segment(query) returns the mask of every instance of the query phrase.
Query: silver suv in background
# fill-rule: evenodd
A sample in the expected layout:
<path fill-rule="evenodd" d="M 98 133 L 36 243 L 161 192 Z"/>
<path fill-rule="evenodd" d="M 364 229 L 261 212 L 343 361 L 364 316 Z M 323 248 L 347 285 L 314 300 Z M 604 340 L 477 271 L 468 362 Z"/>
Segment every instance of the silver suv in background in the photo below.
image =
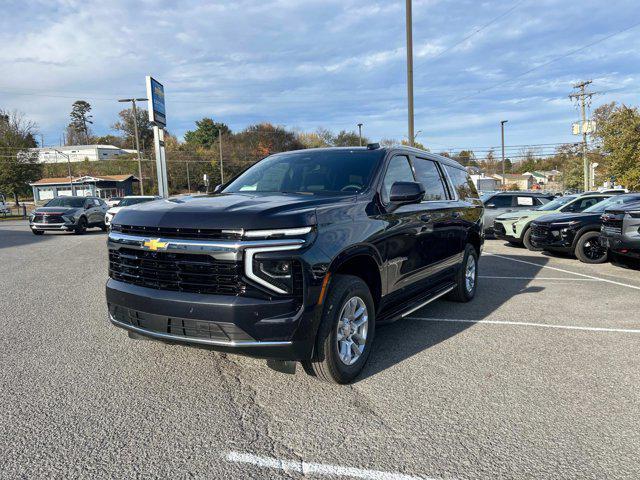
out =
<path fill-rule="evenodd" d="M 600 240 L 603 245 L 608 248 L 613 257 L 617 255 L 634 258 L 640 260 L 640 202 L 626 205 L 620 205 L 606 209 L 602 217 Z"/>
<path fill-rule="evenodd" d="M 511 191 L 507 192 L 501 192 L 483 195 L 481 198 L 484 204 L 485 209 L 484 214 L 484 232 L 492 235 L 494 222 L 499 215 L 510 212 L 522 210 L 530 210 L 535 209 L 547 203 L 555 198 L 553 194 L 549 193 L 543 193 L 516 191 Z"/>
<path fill-rule="evenodd" d="M 108 229 L 104 222 L 104 217 L 107 210 L 107 205 L 102 199 L 95 197 L 61 196 L 51 200 L 42 207 L 37 208 L 31 212 L 29 219 L 30 227 L 34 235 L 41 235 L 46 231 L 71 231 L 77 234 L 81 234 L 91 227 L 98 227 L 105 231 Z"/>

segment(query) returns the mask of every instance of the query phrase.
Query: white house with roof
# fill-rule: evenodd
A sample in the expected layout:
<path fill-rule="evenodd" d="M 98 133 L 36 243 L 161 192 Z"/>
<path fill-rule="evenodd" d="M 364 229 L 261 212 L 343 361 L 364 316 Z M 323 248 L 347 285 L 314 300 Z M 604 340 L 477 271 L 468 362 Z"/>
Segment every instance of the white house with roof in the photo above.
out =
<path fill-rule="evenodd" d="M 135 154 L 137 150 L 128 149 L 124 149 L 111 145 L 80 145 L 53 147 L 46 147 L 31 149 L 38 153 L 38 159 L 40 163 L 63 163 L 68 161 L 73 162 L 109 160 L 125 155 L 131 154 Z"/>

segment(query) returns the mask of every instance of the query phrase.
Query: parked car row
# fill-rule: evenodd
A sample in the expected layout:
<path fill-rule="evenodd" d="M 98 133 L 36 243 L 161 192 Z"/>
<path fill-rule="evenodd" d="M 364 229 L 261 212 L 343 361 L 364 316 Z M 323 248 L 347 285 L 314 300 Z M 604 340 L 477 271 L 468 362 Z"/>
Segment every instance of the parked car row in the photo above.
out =
<path fill-rule="evenodd" d="M 522 245 L 533 251 L 546 251 L 573 255 L 582 262 L 595 264 L 604 262 L 615 257 L 626 256 L 640 259 L 640 193 L 627 193 L 621 190 L 611 190 L 604 192 L 589 192 L 560 197 L 531 210 L 514 209 L 495 217 L 491 231 L 497 238 L 505 240 L 514 245 Z M 502 196 L 506 194 L 497 194 L 486 201 L 498 203 L 496 196 Z M 485 205 L 488 211 L 492 208 Z"/>
<path fill-rule="evenodd" d="M 72 232 L 76 234 L 82 234 L 89 228 L 99 228 L 106 232 L 112 220 L 120 209 L 140 203 L 154 200 L 160 197 L 150 196 L 131 196 L 120 198 L 116 206 L 109 208 L 109 203 L 100 198 L 92 196 L 87 197 L 61 196 L 48 201 L 44 206 L 34 209 L 29 216 L 29 222 L 32 233 L 36 235 L 41 235 L 48 231 L 61 231 Z"/>

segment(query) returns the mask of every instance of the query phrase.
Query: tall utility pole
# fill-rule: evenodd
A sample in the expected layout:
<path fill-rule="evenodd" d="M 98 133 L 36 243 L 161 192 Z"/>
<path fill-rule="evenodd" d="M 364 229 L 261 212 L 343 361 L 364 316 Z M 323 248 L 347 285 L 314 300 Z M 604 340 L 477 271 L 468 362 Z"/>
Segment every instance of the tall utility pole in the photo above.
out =
<path fill-rule="evenodd" d="M 568 95 L 570 99 L 576 99 L 580 104 L 582 121 L 580 126 L 583 139 L 582 144 L 583 168 L 583 174 L 584 178 L 583 187 L 585 192 L 590 190 L 591 187 L 590 182 L 590 168 L 587 156 L 587 128 L 586 107 L 587 99 L 589 99 L 593 96 L 595 92 L 587 92 L 586 87 L 593 82 L 591 79 L 586 81 L 580 82 L 574 85 L 574 89 L 578 89 L 578 92 Z"/>
<path fill-rule="evenodd" d="M 223 130 L 219 129 L 219 142 L 220 162 L 220 166 L 221 184 L 224 184 L 223 160 L 222 147 L 222 131 Z"/>
<path fill-rule="evenodd" d="M 141 157 L 139 141 L 138 127 L 137 120 L 137 116 L 136 101 L 148 101 L 148 98 L 131 98 L 127 99 L 121 99 L 117 101 L 121 103 L 125 103 L 132 102 L 132 109 L 134 128 L 135 143 L 138 161 L 138 171 L 140 183 L 140 194 L 144 195 L 143 177 L 142 174 Z"/>
<path fill-rule="evenodd" d="M 508 120 L 504 120 L 500 122 L 501 124 L 501 136 L 502 156 L 502 180 L 503 190 L 506 185 L 505 170 L 505 152 L 504 131 L 504 124 L 508 122 Z"/>
<path fill-rule="evenodd" d="M 357 124 L 359 131 L 359 146 L 362 146 L 362 129 L 363 123 L 359 123 Z"/>
<path fill-rule="evenodd" d="M 413 50 L 412 27 L 412 0 L 406 0 L 406 31 L 407 53 L 407 83 L 408 105 L 408 137 L 410 146 L 414 146 L 414 141 L 415 137 L 414 130 L 414 106 L 413 83 Z"/>

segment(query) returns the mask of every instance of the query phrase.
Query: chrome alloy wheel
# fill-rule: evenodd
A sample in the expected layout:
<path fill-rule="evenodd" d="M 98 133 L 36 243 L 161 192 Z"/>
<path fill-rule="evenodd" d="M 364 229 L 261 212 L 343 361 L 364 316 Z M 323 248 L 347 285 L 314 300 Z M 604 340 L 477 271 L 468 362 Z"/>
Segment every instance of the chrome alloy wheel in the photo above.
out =
<path fill-rule="evenodd" d="M 465 268 L 465 286 L 467 293 L 471 293 L 474 288 L 476 280 L 476 264 L 475 257 L 469 254 L 467 260 Z"/>
<path fill-rule="evenodd" d="M 360 357 L 365 350 L 368 327 L 368 311 L 366 305 L 362 299 L 356 296 L 349 299 L 344 305 L 340 313 L 337 327 L 336 338 L 336 346 L 340 360 L 346 365 L 353 365 Z"/>

